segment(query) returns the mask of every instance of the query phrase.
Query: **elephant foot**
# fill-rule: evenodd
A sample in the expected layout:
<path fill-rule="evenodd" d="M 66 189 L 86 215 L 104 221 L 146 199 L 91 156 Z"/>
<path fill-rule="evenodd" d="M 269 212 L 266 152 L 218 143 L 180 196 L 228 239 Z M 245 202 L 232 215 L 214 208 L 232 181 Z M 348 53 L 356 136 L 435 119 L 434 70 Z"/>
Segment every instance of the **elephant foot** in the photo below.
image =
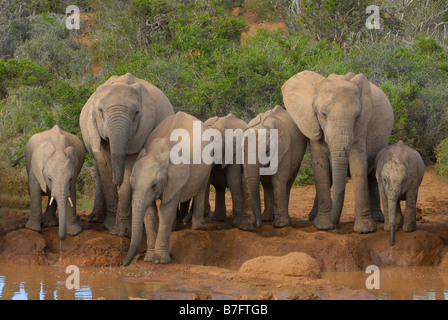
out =
<path fill-rule="evenodd" d="M 384 215 L 381 210 L 377 209 L 372 209 L 371 211 L 371 215 L 374 221 L 379 222 L 384 222 Z"/>
<path fill-rule="evenodd" d="M 40 220 L 39 222 L 31 220 L 29 220 L 26 225 L 26 228 L 30 229 L 34 231 L 40 232 L 41 230 L 41 224 Z"/>
<path fill-rule="evenodd" d="M 152 262 L 154 257 L 155 251 L 153 250 L 147 250 L 145 255 L 144 257 L 144 261 L 148 262 Z"/>
<path fill-rule="evenodd" d="M 221 222 L 226 220 L 226 212 L 224 211 L 215 211 L 211 217 L 211 220 L 217 222 Z"/>
<path fill-rule="evenodd" d="M 355 218 L 354 231 L 361 234 L 375 232 L 377 228 L 376 222 L 372 219 L 370 215 L 367 217 L 359 217 Z"/>
<path fill-rule="evenodd" d="M 45 214 L 43 220 L 43 226 L 46 227 L 50 227 L 57 226 L 58 224 L 58 220 L 55 215 L 49 214 Z"/>
<path fill-rule="evenodd" d="M 192 225 L 192 229 L 195 230 L 207 230 L 207 223 L 206 225 L 205 221 L 198 222 L 193 219 Z"/>
<path fill-rule="evenodd" d="M 336 227 L 332 222 L 329 214 L 317 214 L 313 221 L 313 223 L 316 228 L 320 230 L 328 230 L 332 229 Z"/>
<path fill-rule="evenodd" d="M 403 231 L 408 232 L 412 232 L 416 230 L 416 223 L 417 222 L 413 221 L 409 223 L 404 223 L 402 227 Z"/>
<path fill-rule="evenodd" d="M 125 221 L 120 221 L 122 222 L 116 222 L 114 226 L 110 229 L 110 233 L 115 235 L 122 236 L 130 238 L 131 234 L 131 225 L 129 221 L 123 222 Z"/>
<path fill-rule="evenodd" d="M 106 217 L 103 222 L 103 226 L 108 230 L 112 230 L 115 225 L 116 221 L 116 214 L 107 214 Z"/>
<path fill-rule="evenodd" d="M 171 262 L 172 261 L 171 257 L 169 253 L 161 252 L 163 253 L 157 253 L 155 252 L 152 259 L 152 262 L 158 264 L 166 264 Z"/>
<path fill-rule="evenodd" d="M 269 222 L 274 221 L 274 212 L 271 210 L 264 210 L 263 214 L 262 215 L 262 221 L 265 222 Z"/>
<path fill-rule="evenodd" d="M 278 228 L 285 227 L 290 225 L 290 220 L 287 214 L 283 214 L 283 215 L 276 216 L 273 223 L 273 226 Z"/>
<path fill-rule="evenodd" d="M 318 214 L 318 210 L 317 207 L 313 207 L 310 212 L 308 216 L 309 221 L 314 221 L 314 220 Z"/>
<path fill-rule="evenodd" d="M 248 219 L 235 218 L 233 222 L 233 225 L 237 227 L 239 229 L 245 231 L 252 231 L 256 228 L 254 228 L 254 223 L 247 220 Z"/>
<path fill-rule="evenodd" d="M 94 223 L 100 223 L 104 221 L 104 212 L 100 212 L 94 208 L 91 213 L 90 213 L 88 217 L 88 221 Z"/>
<path fill-rule="evenodd" d="M 73 223 L 68 223 L 67 226 L 67 234 L 71 235 L 69 236 L 74 236 L 80 233 L 82 230 L 81 224 L 79 222 L 75 222 Z"/>

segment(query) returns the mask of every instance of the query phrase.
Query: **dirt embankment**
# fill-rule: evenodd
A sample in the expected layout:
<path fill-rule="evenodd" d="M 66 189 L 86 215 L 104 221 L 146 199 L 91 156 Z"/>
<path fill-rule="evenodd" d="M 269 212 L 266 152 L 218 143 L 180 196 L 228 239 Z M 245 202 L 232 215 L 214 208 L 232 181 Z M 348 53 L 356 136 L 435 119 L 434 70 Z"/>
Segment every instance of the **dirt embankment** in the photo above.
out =
<path fill-rule="evenodd" d="M 317 298 L 335 292 L 341 293 L 341 289 L 320 278 L 321 271 L 347 271 L 364 270 L 368 265 L 397 266 L 438 265 L 441 270 L 448 271 L 448 183 L 440 180 L 432 167 L 428 167 L 419 193 L 417 231 L 410 233 L 397 231 L 395 247 L 389 246 L 389 233 L 383 231 L 383 223 L 378 223 L 378 230 L 370 234 L 358 234 L 353 232 L 354 218 L 354 200 L 352 184 L 348 181 L 345 205 L 340 223 L 336 229 L 329 231 L 318 231 L 306 217 L 312 205 L 315 191 L 314 186 L 293 188 L 291 196 L 290 211 L 292 225 L 284 228 L 275 228 L 269 223 L 264 223 L 262 227 L 253 232 L 242 231 L 232 226 L 230 194 L 227 198 L 228 214 L 227 222 L 210 222 L 206 231 L 192 231 L 190 225 L 179 224 L 171 236 L 170 245 L 173 263 L 164 267 L 142 261 L 146 246 L 145 239 L 133 264 L 154 270 L 154 275 L 172 270 L 186 274 L 190 277 L 209 277 L 225 281 L 244 282 L 268 282 L 278 284 L 278 291 L 293 286 L 297 289 L 298 282 L 303 290 L 296 293 L 295 298 Z M 111 235 L 100 224 L 88 223 L 87 212 L 79 212 L 84 231 L 74 237 L 69 236 L 63 241 L 59 241 L 56 227 L 46 228 L 40 233 L 23 228 L 29 212 L 0 208 L 0 263 L 33 264 L 37 265 L 46 264 L 89 266 L 120 266 L 130 244 L 128 238 Z M 370 297 L 361 293 L 346 289 L 345 295 L 355 297 Z M 212 208 L 214 198 L 211 193 Z"/>

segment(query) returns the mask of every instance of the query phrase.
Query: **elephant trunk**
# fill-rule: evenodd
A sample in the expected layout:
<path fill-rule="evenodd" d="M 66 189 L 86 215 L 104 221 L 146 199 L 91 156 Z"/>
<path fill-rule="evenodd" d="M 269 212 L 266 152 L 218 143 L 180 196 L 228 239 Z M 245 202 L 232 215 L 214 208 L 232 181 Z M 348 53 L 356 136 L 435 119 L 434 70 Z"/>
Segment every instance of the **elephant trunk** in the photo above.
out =
<path fill-rule="evenodd" d="M 130 125 L 127 120 L 120 117 L 112 117 L 109 121 L 109 131 L 110 147 L 112 171 L 112 176 L 114 184 L 119 186 L 122 185 L 125 168 L 125 162 L 127 145 L 130 138 Z"/>
<path fill-rule="evenodd" d="M 389 227 L 390 237 L 390 244 L 392 247 L 395 243 L 395 239 L 396 221 L 396 214 L 397 198 L 395 197 L 390 197 L 388 200 Z"/>
<path fill-rule="evenodd" d="M 143 217 L 145 213 L 146 209 L 142 201 L 136 200 L 132 200 L 132 224 L 131 241 L 129 249 L 127 254 L 124 260 L 123 265 L 125 266 L 129 265 L 137 253 L 140 247 L 142 239 L 143 229 Z"/>
<path fill-rule="evenodd" d="M 346 181 L 348 169 L 348 164 L 349 162 L 348 155 L 342 156 L 332 154 L 332 169 L 333 191 L 333 196 L 332 207 L 331 220 L 334 225 L 336 225 L 339 223 L 340 217 L 342 211 L 344 200 L 345 195 Z"/>

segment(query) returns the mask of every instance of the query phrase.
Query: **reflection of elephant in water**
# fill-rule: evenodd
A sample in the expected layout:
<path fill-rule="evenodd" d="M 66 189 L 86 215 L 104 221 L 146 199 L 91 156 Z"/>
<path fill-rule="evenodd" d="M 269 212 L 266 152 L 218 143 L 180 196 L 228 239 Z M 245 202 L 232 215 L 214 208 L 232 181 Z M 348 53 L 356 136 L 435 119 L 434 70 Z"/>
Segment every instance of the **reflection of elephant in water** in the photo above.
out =
<path fill-rule="evenodd" d="M 123 264 L 128 265 L 136 254 L 141 244 L 143 228 L 143 215 L 147 237 L 147 249 L 145 260 L 157 263 L 167 263 L 171 261 L 169 250 L 169 240 L 171 231 L 176 215 L 178 204 L 190 199 L 194 200 L 193 217 L 193 229 L 206 228 L 204 217 L 204 203 L 212 164 L 199 163 L 195 165 L 193 158 L 196 151 L 189 139 L 182 135 L 180 143 L 170 141 L 171 134 L 177 129 L 183 129 L 186 134 L 193 138 L 193 122 L 197 120 L 203 133 L 208 127 L 194 117 L 183 112 L 179 112 L 168 117 L 151 133 L 134 166 L 131 177 L 132 193 L 132 231 L 130 248 Z M 172 153 L 182 154 L 181 159 L 172 160 Z M 155 202 L 156 198 L 161 200 L 158 215 Z M 210 143 L 202 141 L 199 152 Z M 175 147 L 181 147 L 181 150 L 174 151 Z"/>
<path fill-rule="evenodd" d="M 376 86 L 368 81 L 363 74 L 331 75 L 327 78 L 311 71 L 303 71 L 290 78 L 282 87 L 283 99 L 287 109 L 303 134 L 310 139 L 310 148 L 317 193 L 317 203 L 310 215 L 317 229 L 331 229 L 339 222 L 344 200 L 347 173 L 349 168 L 354 187 L 356 204 L 354 229 L 358 234 L 376 231 L 376 224 L 372 217 L 378 221 L 382 218 L 378 188 L 373 168 L 376 155 L 387 144 L 393 125 L 393 113 L 392 108 L 385 94 Z M 333 184 L 333 201 L 330 192 L 331 184 Z"/>
<path fill-rule="evenodd" d="M 253 230 L 253 217 L 246 215 L 247 208 L 245 203 L 246 201 L 243 191 L 243 167 L 237 156 L 238 155 L 237 148 L 241 150 L 240 145 L 236 146 L 239 140 L 229 135 L 233 140 L 226 141 L 226 135 L 225 131 L 229 130 L 235 134 L 235 137 L 241 137 L 246 127 L 246 123 L 242 120 L 236 118 L 232 113 L 224 117 L 213 117 L 204 122 L 210 129 L 216 129 L 221 133 L 222 141 L 222 155 L 221 164 L 214 164 L 210 176 L 210 184 L 214 186 L 215 190 L 215 210 L 211 220 L 218 221 L 224 221 L 226 217 L 225 193 L 227 186 L 230 190 L 232 201 L 232 210 L 234 218 L 234 224 L 239 228 L 243 230 Z M 231 161 L 226 161 L 226 144 L 232 145 L 233 154 L 227 160 L 232 159 L 232 163 L 227 163 Z M 210 210 L 209 197 L 209 192 L 206 195 L 206 210 L 205 215 L 208 216 Z M 239 136 L 237 130 L 239 130 Z"/>
<path fill-rule="evenodd" d="M 424 163 L 419 153 L 415 150 L 406 145 L 401 141 L 396 143 L 381 150 L 378 154 L 376 160 L 376 175 L 382 199 L 385 216 L 384 230 L 390 231 L 390 242 L 393 246 L 395 242 L 395 232 L 398 227 L 402 226 L 404 231 L 409 232 L 414 231 L 416 227 L 416 205 L 419 187 L 423 178 L 425 168 Z M 400 201 L 405 199 L 406 205 L 404 220 L 401 210 Z"/>
<path fill-rule="evenodd" d="M 266 221 L 273 221 L 274 227 L 282 227 L 290 224 L 290 220 L 288 212 L 289 198 L 291 188 L 296 177 L 307 146 L 307 142 L 306 138 L 297 127 L 288 112 L 278 105 L 275 108 L 259 115 L 248 123 L 246 131 L 247 138 L 244 142 L 245 157 L 244 166 L 245 183 L 247 186 L 248 196 L 251 200 L 253 213 L 255 217 L 256 227 L 261 226 L 261 220 Z M 248 157 L 250 153 L 249 145 L 251 136 L 247 134 L 252 128 L 256 133 L 257 141 L 260 142 L 261 137 L 260 130 L 266 129 L 266 140 L 261 142 L 266 142 L 266 151 L 272 156 L 275 151 L 278 155 L 278 170 L 272 175 L 260 175 L 260 163 L 259 159 L 253 164 L 248 163 Z M 269 133 L 271 129 L 278 130 L 278 148 L 275 150 L 270 150 L 271 142 Z M 264 193 L 265 209 L 261 216 L 260 192 L 259 188 L 260 180 L 263 186 Z M 264 166 L 269 166 L 273 162 L 266 164 Z"/>
<path fill-rule="evenodd" d="M 130 236 L 130 221 L 131 193 L 129 179 L 133 164 L 151 131 L 164 119 L 169 115 L 175 113 L 168 99 L 157 87 L 128 73 L 122 76 L 112 76 L 103 85 L 99 86 L 83 107 L 80 117 L 80 125 L 84 142 L 88 151 L 94 158 L 97 187 L 94 206 L 91 216 L 91 220 L 104 220 L 104 226 L 116 234 Z M 117 195 L 117 186 L 120 187 Z"/>
<path fill-rule="evenodd" d="M 81 232 L 81 226 L 76 215 L 76 180 L 84 161 L 85 154 L 83 144 L 77 137 L 62 130 L 58 126 L 54 126 L 52 129 L 36 134 L 30 138 L 27 144 L 25 152 L 26 168 L 28 176 L 28 186 L 30 197 L 30 216 L 26 227 L 36 231 L 41 231 L 42 215 L 41 195 L 48 195 L 49 201 L 43 222 L 47 226 L 53 226 L 58 224 L 55 213 L 58 206 L 59 212 L 59 239 L 65 239 L 67 233 L 70 235 L 75 235 Z"/>

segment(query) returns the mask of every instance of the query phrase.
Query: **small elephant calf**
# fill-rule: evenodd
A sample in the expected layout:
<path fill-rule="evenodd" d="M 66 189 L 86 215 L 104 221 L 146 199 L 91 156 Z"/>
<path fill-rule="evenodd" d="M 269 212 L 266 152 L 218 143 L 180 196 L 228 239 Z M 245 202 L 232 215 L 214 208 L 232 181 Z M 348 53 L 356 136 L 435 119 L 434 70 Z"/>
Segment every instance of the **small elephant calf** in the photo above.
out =
<path fill-rule="evenodd" d="M 49 226 L 53 226 L 59 224 L 59 237 L 61 240 L 65 239 L 67 233 L 72 236 L 81 232 L 81 226 L 76 214 L 76 180 L 84 162 L 85 154 L 83 143 L 75 136 L 59 128 L 56 124 L 52 129 L 38 133 L 32 136 L 27 143 L 25 152 L 26 168 L 28 176 L 28 186 L 30 197 L 30 216 L 26 227 L 36 231 L 41 231 L 42 215 L 41 199 L 42 195 L 47 195 L 49 200 L 44 219 L 44 225 Z M 57 206 L 59 210 L 59 220 L 57 220 L 55 215 Z"/>
<path fill-rule="evenodd" d="M 376 175 L 382 200 L 385 219 L 384 230 L 390 231 L 390 243 L 393 247 L 395 243 L 395 231 L 401 226 L 405 232 L 410 232 L 416 230 L 416 205 L 418 193 L 418 189 L 423 179 L 425 167 L 422 159 L 419 153 L 405 144 L 400 139 L 400 141 L 381 150 L 376 157 Z M 406 200 L 406 207 L 404 217 L 401 211 L 400 201 Z"/>

